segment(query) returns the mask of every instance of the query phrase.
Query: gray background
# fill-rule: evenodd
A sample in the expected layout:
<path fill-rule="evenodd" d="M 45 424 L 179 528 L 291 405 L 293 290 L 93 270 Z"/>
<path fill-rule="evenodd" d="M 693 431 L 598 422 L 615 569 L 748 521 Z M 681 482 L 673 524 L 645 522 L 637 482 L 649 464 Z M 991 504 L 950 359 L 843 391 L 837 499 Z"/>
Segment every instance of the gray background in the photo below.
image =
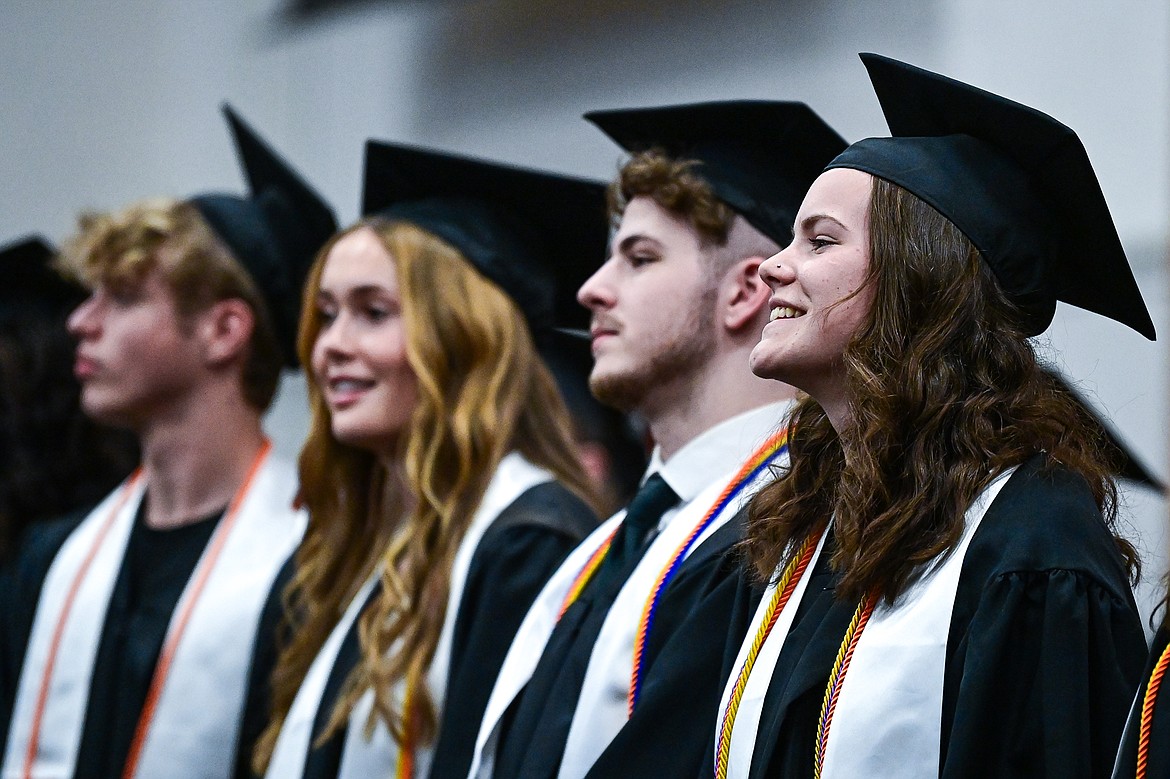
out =
<path fill-rule="evenodd" d="M 784 2 L 672 0 L 540 0 L 363 2 L 345 11 L 297 20 L 275 0 L 36 0 L 3 0 L 0 5 L 0 242 L 34 230 L 60 241 L 82 208 L 113 209 L 142 196 L 243 188 L 217 104 L 227 98 L 334 202 L 344 223 L 357 217 L 362 144 L 368 136 L 425 144 L 569 172 L 609 178 L 620 155 L 601 134 L 578 118 L 587 109 L 737 97 L 805 99 L 851 140 L 887 132 L 856 52 L 876 51 L 954 76 L 1049 112 L 1078 131 L 1089 152 L 1155 321 L 1170 338 L 1165 260 L 1170 231 L 1170 4 L 1162 0 L 1041 0 L 788 0 Z M 1167 477 L 1166 350 L 1109 321 L 1063 306 L 1039 347 L 1108 413 L 1145 462 Z M 1148 559 L 1146 581 L 1139 593 L 1147 609 L 1165 566 L 1165 507 L 1155 495 L 1129 489 L 1125 516 Z M 281 450 L 294 456 L 305 429 L 303 380 L 291 374 L 267 423 Z"/>

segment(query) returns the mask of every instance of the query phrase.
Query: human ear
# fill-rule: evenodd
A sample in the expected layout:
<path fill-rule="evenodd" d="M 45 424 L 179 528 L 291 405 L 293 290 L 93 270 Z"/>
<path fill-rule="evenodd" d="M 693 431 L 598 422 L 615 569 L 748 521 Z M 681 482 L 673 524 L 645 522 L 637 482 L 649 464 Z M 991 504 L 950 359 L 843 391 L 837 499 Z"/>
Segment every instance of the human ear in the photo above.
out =
<path fill-rule="evenodd" d="M 765 258 L 753 255 L 734 264 L 725 275 L 722 287 L 722 298 L 725 302 L 723 308 L 723 324 L 730 331 L 739 331 L 753 324 L 761 309 L 765 308 L 771 293 L 769 287 L 759 276 L 759 269 Z"/>
<path fill-rule="evenodd" d="M 249 305 L 239 298 L 230 298 L 215 303 L 206 311 L 200 315 L 199 332 L 203 342 L 205 360 L 212 365 L 221 365 L 232 361 L 246 350 L 252 335 L 255 324 L 254 313 Z"/>

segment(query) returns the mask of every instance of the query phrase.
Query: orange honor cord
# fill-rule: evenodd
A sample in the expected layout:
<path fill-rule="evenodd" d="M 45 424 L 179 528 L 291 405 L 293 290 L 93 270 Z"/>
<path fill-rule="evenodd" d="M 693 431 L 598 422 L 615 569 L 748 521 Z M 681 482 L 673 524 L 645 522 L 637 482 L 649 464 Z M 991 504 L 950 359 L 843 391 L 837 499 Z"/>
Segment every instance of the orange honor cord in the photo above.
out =
<path fill-rule="evenodd" d="M 845 678 L 857 645 L 876 605 L 877 597 L 871 596 L 857 606 L 834 663 L 826 690 L 819 719 L 814 758 L 814 779 L 821 779 L 824 760 L 831 723 Z"/>
<path fill-rule="evenodd" d="M 257 454 L 241 486 L 233 498 L 195 574 L 188 596 L 184 598 L 178 618 L 174 622 L 160 655 L 131 744 L 123 772 L 123 779 L 133 779 L 160 699 L 176 653 L 194 609 L 238 518 L 240 508 L 255 478 L 272 447 L 271 441 L 266 439 Z"/>
<path fill-rule="evenodd" d="M 1158 661 L 1153 670 L 1143 698 L 1136 763 L 1136 779 L 1146 779 L 1153 715 L 1161 682 L 1170 664 L 1170 644 L 1162 652 Z"/>
<path fill-rule="evenodd" d="M 40 733 L 55 664 L 69 617 L 77 595 L 105 539 L 136 487 L 142 475 L 142 469 L 135 470 L 123 487 L 113 508 L 98 533 L 93 545 L 86 555 L 70 586 L 54 631 L 37 698 L 22 775 L 24 779 L 32 779 L 32 771 L 39 748 Z"/>
<path fill-rule="evenodd" d="M 590 557 L 573 581 L 559 611 L 557 618 L 558 622 L 581 594 L 606 557 L 613 540 L 621 526 L 619 522 L 613 531 Z"/>
<path fill-rule="evenodd" d="M 715 502 L 674 553 L 657 578 L 644 606 L 635 640 L 634 657 L 627 697 L 628 718 L 632 716 L 641 693 L 644 651 L 649 636 L 654 626 L 654 619 L 661 598 L 699 538 L 715 520 L 774 460 L 778 455 L 787 451 L 788 431 L 786 427 L 770 438 L 749 457 L 740 470 L 730 481 Z"/>
<path fill-rule="evenodd" d="M 715 757 L 715 775 L 717 779 L 726 779 L 729 766 L 731 738 L 736 717 L 752 670 L 761 650 L 813 557 L 820 534 L 815 534 L 807 540 L 790 561 L 781 574 L 743 664 L 740 669 L 730 695 L 727 706 L 721 718 L 719 735 Z"/>
<path fill-rule="evenodd" d="M 413 739 L 412 714 L 413 690 L 408 686 L 403 702 L 403 719 L 402 738 L 399 749 L 395 775 L 395 779 L 411 779 L 414 769 L 414 746 Z"/>

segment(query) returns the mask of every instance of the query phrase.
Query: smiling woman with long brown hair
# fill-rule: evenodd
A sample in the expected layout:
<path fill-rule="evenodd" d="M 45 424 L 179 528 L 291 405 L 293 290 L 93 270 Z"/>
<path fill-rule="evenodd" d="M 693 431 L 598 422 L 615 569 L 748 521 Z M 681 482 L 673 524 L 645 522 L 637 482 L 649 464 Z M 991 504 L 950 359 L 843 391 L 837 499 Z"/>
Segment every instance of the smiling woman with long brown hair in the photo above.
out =
<path fill-rule="evenodd" d="M 1058 299 L 1093 310 L 1153 338 L 1153 329 L 1083 148 L 1068 128 L 1022 105 L 892 60 L 863 54 L 894 137 L 859 141 L 833 161 L 808 192 L 797 216 L 794 243 L 760 267 L 775 311 L 751 357 L 755 374 L 791 383 L 808 393 L 791 419 L 789 470 L 757 495 L 751 507 L 746 547 L 764 594 L 728 671 L 710 766 L 715 776 L 1084 777 L 1107 775 L 1144 654 L 1142 631 L 1128 581 L 1137 564 L 1132 547 L 1115 534 L 1115 488 L 1107 442 L 1077 400 L 1041 367 L 1028 340 L 1048 328 Z"/>
<path fill-rule="evenodd" d="M 378 214 L 335 236 L 321 253 L 307 283 L 299 347 L 305 365 L 311 366 L 312 429 L 301 456 L 302 497 L 312 519 L 286 594 L 293 631 L 275 666 L 273 716 L 255 754 L 254 769 L 271 777 L 425 775 L 438 738 L 444 752 L 471 748 L 475 733 L 459 731 L 462 721 L 476 723 L 513 632 L 547 576 L 594 523 L 590 489 L 574 454 L 567 411 L 533 343 L 552 324 L 551 286 L 539 281 L 552 246 L 526 213 L 503 201 L 510 195 L 534 199 L 537 217 L 596 198 L 596 211 L 575 214 L 583 240 L 565 250 L 599 262 L 606 241 L 602 189 L 595 185 L 402 147 L 372 144 L 368 161 L 366 211 Z M 539 198 L 557 189 L 570 194 L 564 204 Z M 460 714 L 449 724 L 441 717 L 446 706 Z M 517 175 L 532 186 L 515 188 Z"/>

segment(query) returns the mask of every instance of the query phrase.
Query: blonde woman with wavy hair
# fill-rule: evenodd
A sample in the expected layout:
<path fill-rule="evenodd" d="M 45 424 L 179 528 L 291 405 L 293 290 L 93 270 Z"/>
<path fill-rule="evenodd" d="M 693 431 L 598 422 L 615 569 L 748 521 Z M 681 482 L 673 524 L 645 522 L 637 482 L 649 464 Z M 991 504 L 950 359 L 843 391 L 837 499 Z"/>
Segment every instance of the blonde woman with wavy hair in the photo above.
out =
<path fill-rule="evenodd" d="M 590 489 L 574 453 L 567 412 L 532 337 L 547 330 L 553 308 L 550 285 L 540 283 L 540 236 L 518 207 L 498 204 L 516 189 L 504 181 L 514 169 L 395 147 L 376 146 L 367 170 L 367 211 L 381 211 L 334 237 L 321 253 L 306 284 L 299 350 L 310 369 L 311 431 L 300 458 L 302 497 L 312 519 L 285 596 L 294 629 L 277 662 L 273 680 L 273 715 L 254 755 L 254 770 L 270 777 L 426 776 L 432 757 L 471 750 L 477 723 L 513 632 L 550 572 L 596 522 Z M 482 187 L 469 175 L 449 177 L 463 192 L 395 193 L 371 207 L 372 192 L 384 183 L 378 161 L 388 162 L 393 175 L 410 177 L 409 162 L 420 163 L 415 183 L 438 188 L 451 168 L 472 167 Z M 606 241 L 602 189 L 591 184 L 524 172 L 527 176 L 597 198 L 596 216 L 572 251 L 600 259 Z M 534 189 L 522 192 L 551 215 L 559 207 Z M 568 216 L 583 223 L 589 212 Z"/>

